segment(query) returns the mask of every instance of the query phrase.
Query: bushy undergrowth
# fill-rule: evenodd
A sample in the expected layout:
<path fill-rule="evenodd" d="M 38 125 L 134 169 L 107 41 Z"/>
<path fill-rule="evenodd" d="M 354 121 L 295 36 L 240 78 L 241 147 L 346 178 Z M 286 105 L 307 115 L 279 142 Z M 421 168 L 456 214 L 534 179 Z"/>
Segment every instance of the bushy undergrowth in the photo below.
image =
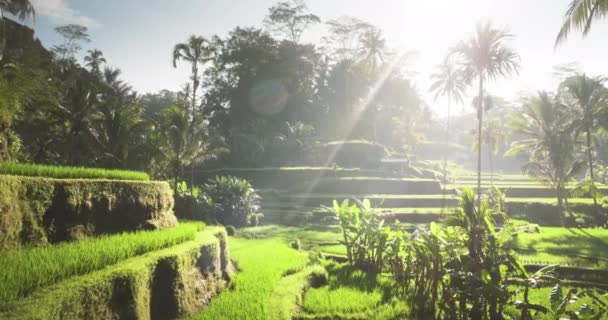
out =
<path fill-rule="evenodd" d="M 125 259 L 178 244 L 195 238 L 198 231 L 202 230 L 204 224 L 197 222 L 183 223 L 171 229 L 159 231 L 144 231 L 93 238 L 51 246 L 17 250 L 11 250 L 0 253 L 0 302 L 6 302 L 23 296 L 42 286 L 48 285 L 71 276 L 80 275 L 104 268 Z"/>
<path fill-rule="evenodd" d="M 368 200 L 351 205 L 346 201 L 339 205 L 335 200 L 332 210 L 340 220 L 340 226 L 343 232 L 343 242 L 346 247 L 348 262 L 354 267 L 363 270 L 371 276 L 388 272 L 395 281 L 393 294 L 406 300 L 412 309 L 412 317 L 430 319 L 499 319 L 507 307 L 515 305 L 521 312 L 522 319 L 531 319 L 531 310 L 545 314 L 551 313 L 558 315 L 584 311 L 568 306 L 569 299 L 564 299 L 564 309 L 540 309 L 537 302 L 530 302 L 526 297 L 523 302 L 514 300 L 514 292 L 508 290 L 507 284 L 509 279 L 520 279 L 531 287 L 553 276 L 551 269 L 536 280 L 529 276 L 512 251 L 510 244 L 514 230 L 503 211 L 504 197 L 490 197 L 491 203 L 485 198 L 477 208 L 472 189 L 463 189 L 460 208 L 446 218 L 443 225 L 432 223 L 428 229 L 419 227 L 414 232 L 395 226 L 391 229 L 383 226 L 383 221 L 371 207 Z M 607 304 L 595 301 L 584 312 L 591 318 L 600 319 L 608 313 Z M 581 294 L 589 296 L 604 294 L 593 290 Z M 500 221 L 504 224 L 499 227 L 495 221 Z"/>
<path fill-rule="evenodd" d="M 246 240 L 238 239 L 231 239 L 231 257 L 236 261 L 239 271 L 233 278 L 234 290 L 222 294 L 211 302 L 209 306 L 201 313 L 192 317 L 192 319 L 230 319 L 249 320 L 258 319 L 263 320 L 270 319 L 270 302 L 274 289 L 286 273 L 304 268 L 308 260 L 308 254 L 291 249 L 283 242 L 279 240 Z M 292 299 L 291 295 L 286 297 Z"/>
<path fill-rule="evenodd" d="M 262 215 L 259 211 L 260 207 L 260 197 L 251 184 L 246 180 L 230 176 L 218 176 L 208 182 L 201 187 L 201 192 L 200 199 L 206 213 L 206 219 L 211 222 L 217 222 L 224 225 L 231 225 L 235 227 L 242 227 L 250 225 L 257 225 Z"/>
<path fill-rule="evenodd" d="M 340 166 L 347 167 L 370 168 L 375 168 L 379 167 L 382 158 L 384 158 L 388 153 L 383 145 L 363 140 L 348 140 L 346 141 L 335 141 L 327 143 L 318 148 L 318 152 L 320 155 L 320 163 L 329 164 L 333 162 Z"/>
<path fill-rule="evenodd" d="M 110 169 L 77 167 L 31 164 L 27 164 L 10 162 L 0 162 L 0 174 L 28 176 L 36 176 L 63 179 L 99 179 L 122 180 L 130 180 L 147 181 L 151 179 L 147 173 L 134 171 Z"/>

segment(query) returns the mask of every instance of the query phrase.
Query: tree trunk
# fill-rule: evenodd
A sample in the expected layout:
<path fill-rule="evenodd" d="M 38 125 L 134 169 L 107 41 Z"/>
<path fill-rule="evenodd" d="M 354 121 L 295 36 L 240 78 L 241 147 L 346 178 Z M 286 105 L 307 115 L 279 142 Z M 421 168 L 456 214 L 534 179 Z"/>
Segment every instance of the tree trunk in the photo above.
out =
<path fill-rule="evenodd" d="M 479 82 L 478 121 L 478 181 L 477 185 L 478 189 L 477 200 L 477 208 L 479 214 L 481 211 L 481 160 L 482 138 L 483 110 L 483 79 L 480 75 Z M 479 278 L 481 277 L 481 265 L 479 261 L 479 257 L 480 251 L 477 251 L 480 246 L 479 231 L 479 224 L 475 223 L 473 226 L 473 233 L 471 235 L 475 252 L 475 256 L 471 257 L 473 261 L 473 269 L 472 271 L 475 276 Z M 482 302 L 480 298 L 476 301 L 473 301 L 473 305 L 471 311 L 471 320 L 482 320 Z"/>
<path fill-rule="evenodd" d="M 564 213 L 563 206 L 562 189 L 560 185 L 559 184 L 556 188 L 556 193 L 558 204 L 558 212 L 560 220 L 562 227 L 565 227 Z"/>
<path fill-rule="evenodd" d="M 481 163 L 482 135 L 483 113 L 483 79 L 480 75 L 479 81 L 478 112 L 478 148 L 477 152 L 478 157 L 477 170 L 478 168 L 477 199 L 477 203 L 478 211 L 481 212 L 481 173 Z"/>
<path fill-rule="evenodd" d="M 592 145 L 592 141 L 591 130 L 588 128 L 586 132 L 587 153 L 589 164 L 589 168 L 590 178 L 592 183 L 595 183 L 594 179 L 593 164 Z M 594 216 L 598 217 L 598 204 L 595 195 L 593 197 L 594 208 L 593 210 L 594 212 Z"/>
<path fill-rule="evenodd" d="M 449 151 L 449 143 L 450 123 L 451 101 L 451 95 L 448 94 L 448 100 L 447 117 L 446 126 L 445 141 L 445 145 L 443 167 L 443 191 L 442 206 L 442 210 L 445 209 L 446 197 L 447 189 L 446 191 L 447 185 L 447 163 Z"/>
<path fill-rule="evenodd" d="M 192 116 L 190 127 L 191 135 L 194 136 L 194 126 L 196 119 L 196 88 L 197 90 L 199 84 L 198 81 L 198 69 L 196 59 L 193 63 L 192 68 L 192 111 L 191 118 Z"/>
<path fill-rule="evenodd" d="M 489 151 L 488 156 L 489 156 L 488 161 L 489 159 L 490 175 L 490 180 L 491 184 L 489 184 L 493 187 L 494 186 L 493 181 L 493 158 L 494 156 L 493 151 L 491 146 L 488 146 Z"/>
<path fill-rule="evenodd" d="M 591 147 L 592 144 L 591 133 L 589 128 L 586 132 L 587 148 L 587 154 L 588 158 L 589 166 L 590 177 L 592 181 L 594 180 L 593 163 L 593 159 Z"/>
<path fill-rule="evenodd" d="M 9 129 L 8 125 L 0 124 L 0 161 L 4 161 L 9 160 L 9 142 L 8 135 Z"/>

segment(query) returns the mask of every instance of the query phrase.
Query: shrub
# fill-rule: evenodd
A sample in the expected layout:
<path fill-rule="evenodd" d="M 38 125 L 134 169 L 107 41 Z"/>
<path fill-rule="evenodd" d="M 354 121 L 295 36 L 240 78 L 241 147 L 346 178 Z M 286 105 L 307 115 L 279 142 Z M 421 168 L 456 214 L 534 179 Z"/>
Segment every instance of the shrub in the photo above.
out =
<path fill-rule="evenodd" d="M 200 202 L 200 188 L 195 187 L 189 188 L 186 182 L 182 181 L 177 184 L 177 191 L 174 195 L 174 212 L 176 216 L 180 219 L 197 220 L 202 220 L 204 216 L 204 208 Z"/>
<path fill-rule="evenodd" d="M 225 227 L 226 231 L 229 236 L 234 236 L 236 233 L 236 228 L 234 226 L 230 225 L 229 225 Z"/>
<path fill-rule="evenodd" d="M 382 158 L 386 157 L 388 153 L 383 145 L 362 140 L 348 140 L 346 141 L 336 141 L 327 143 L 321 146 L 319 150 L 322 163 L 330 164 L 335 162 L 337 165 L 345 167 L 374 168 L 379 168 Z"/>
<path fill-rule="evenodd" d="M 147 181 L 151 179 L 146 173 L 142 172 L 123 170 L 95 168 L 60 166 L 32 164 L 26 164 L 10 162 L 0 162 L 0 174 L 39 177 L 45 177 L 63 179 L 97 179 L 120 180 L 128 180 Z"/>
<path fill-rule="evenodd" d="M 293 240 L 290 244 L 290 247 L 296 250 L 301 250 L 301 243 L 299 239 L 297 239 Z"/>
<path fill-rule="evenodd" d="M 204 206 L 207 213 L 207 219 L 212 222 L 217 222 L 224 225 L 231 225 L 237 227 L 241 227 L 249 225 L 257 225 L 262 214 L 259 213 L 260 205 L 260 197 L 249 181 L 230 176 L 218 176 L 202 186 L 201 202 Z"/>

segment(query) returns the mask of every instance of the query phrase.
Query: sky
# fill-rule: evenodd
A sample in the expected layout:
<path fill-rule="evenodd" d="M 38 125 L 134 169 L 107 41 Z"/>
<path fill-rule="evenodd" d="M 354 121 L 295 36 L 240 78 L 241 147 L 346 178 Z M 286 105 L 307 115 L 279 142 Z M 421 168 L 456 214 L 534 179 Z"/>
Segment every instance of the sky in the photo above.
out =
<path fill-rule="evenodd" d="M 581 71 L 591 75 L 608 75 L 608 44 L 605 37 L 608 32 L 608 19 L 596 21 L 589 35 L 584 38 L 578 33 L 573 33 L 565 43 L 555 49 L 554 41 L 563 20 L 563 15 L 571 0 L 382 0 L 306 0 L 310 10 L 325 21 L 347 15 L 356 17 L 380 27 L 384 32 L 390 47 L 397 51 L 412 51 L 416 53 L 406 64 L 419 90 L 438 115 L 445 112 L 445 100 L 434 101 L 428 90 L 430 83 L 429 77 L 451 46 L 472 34 L 477 22 L 490 20 L 497 27 L 508 27 L 513 35 L 510 45 L 521 55 L 521 68 L 518 75 L 488 84 L 490 94 L 513 100 L 525 94 L 533 94 L 540 90 L 555 90 L 558 80 L 553 69 L 558 65 L 573 64 Z M 53 30 L 56 26 L 75 23 L 87 26 L 92 39 L 83 52 L 94 47 L 102 50 L 110 66 L 120 68 L 125 79 L 140 93 L 155 92 L 162 89 L 177 90 L 188 80 L 189 67 L 185 64 L 175 69 L 172 65 L 172 48 L 176 43 L 185 41 L 189 35 L 194 34 L 210 37 L 214 35 L 225 36 L 237 26 L 261 26 L 268 9 L 277 0 L 35 0 L 31 0 L 36 10 L 36 23 L 29 22 L 45 46 L 49 48 L 61 40 Z M 322 24 L 306 32 L 303 41 L 317 42 L 325 31 Z M 465 112 L 471 110 L 470 103 L 466 102 L 461 106 L 457 106 L 456 111 Z"/>

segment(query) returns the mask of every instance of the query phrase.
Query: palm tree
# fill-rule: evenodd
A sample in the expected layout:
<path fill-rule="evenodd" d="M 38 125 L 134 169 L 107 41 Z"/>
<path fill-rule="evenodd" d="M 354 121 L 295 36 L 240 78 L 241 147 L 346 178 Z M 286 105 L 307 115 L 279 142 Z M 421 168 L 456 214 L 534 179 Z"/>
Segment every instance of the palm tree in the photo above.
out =
<path fill-rule="evenodd" d="M 509 124 L 512 129 L 526 137 L 526 139 L 512 143 L 511 149 L 507 151 L 506 156 L 524 153 L 529 154 L 529 162 L 524 169 L 528 174 L 553 188 L 556 193 L 558 205 L 558 212 L 563 225 L 565 225 L 562 212 L 567 211 L 564 201 L 566 194 L 566 183 L 572 179 L 584 166 L 584 161 L 580 160 L 577 139 L 569 124 L 570 120 L 566 107 L 553 97 L 541 91 L 538 96 L 530 98 L 523 106 L 522 111 L 514 114 Z"/>
<path fill-rule="evenodd" d="M 175 105 L 163 111 L 161 116 L 160 131 L 162 138 L 158 140 L 160 153 L 165 160 L 172 174 L 174 181 L 174 191 L 177 192 L 178 182 L 183 173 L 184 168 L 204 161 L 213 158 L 226 151 L 218 136 L 210 134 L 208 127 L 202 124 L 196 125 L 189 124 L 189 115 L 180 107 Z"/>
<path fill-rule="evenodd" d="M 477 109 L 478 127 L 478 145 L 482 146 L 482 131 L 484 104 L 483 105 L 484 82 L 496 79 L 500 77 L 505 77 L 518 72 L 519 64 L 519 55 L 504 43 L 512 37 L 507 28 L 501 29 L 496 29 L 489 23 L 478 24 L 475 35 L 468 40 L 459 42 L 450 52 L 460 59 L 463 67 L 463 73 L 465 81 L 469 83 L 477 79 L 479 84 L 479 96 Z M 481 190 L 481 148 L 478 149 L 478 200 L 478 211 L 481 204 L 480 198 Z"/>
<path fill-rule="evenodd" d="M 594 171 L 593 142 L 593 133 L 598 129 L 600 120 L 599 120 L 608 108 L 608 90 L 604 85 L 605 79 L 599 77 L 591 78 L 583 74 L 572 76 L 563 81 L 560 86 L 560 94 L 564 104 L 569 108 L 573 115 L 572 120 L 572 125 L 576 132 L 576 136 L 583 132 L 586 137 L 586 153 L 589 169 L 589 183 L 594 184 Z M 598 207 L 597 198 L 593 196 L 594 210 L 597 212 Z"/>
<path fill-rule="evenodd" d="M 101 50 L 96 49 L 92 49 L 94 50 L 88 50 L 88 55 L 84 57 L 85 65 L 86 66 L 90 68 L 91 72 L 100 77 L 101 75 L 101 65 L 106 63 L 106 60 Z"/>
<path fill-rule="evenodd" d="M 179 43 L 175 45 L 173 53 L 173 66 L 177 68 L 177 61 L 183 60 L 191 64 L 192 72 L 192 87 L 191 110 L 191 116 L 193 122 L 195 118 L 196 98 L 197 90 L 200 84 L 199 67 L 212 60 L 215 56 L 215 52 L 210 42 L 205 38 L 201 36 L 191 35 L 186 43 Z"/>
<path fill-rule="evenodd" d="M 23 21 L 28 18 L 32 18 L 35 19 L 35 11 L 33 6 L 29 0 L 0 0 L 0 26 L 2 29 L 2 37 L 0 40 L 0 60 L 2 60 L 4 51 L 6 44 L 7 39 L 6 32 L 5 18 L 4 13 L 7 12 L 15 16 L 20 20 Z"/>
<path fill-rule="evenodd" d="M 0 18 L 4 19 L 4 12 L 6 11 L 17 17 L 18 19 L 22 21 L 28 18 L 35 18 L 35 11 L 33 6 L 29 0 L 0 0 Z"/>
<path fill-rule="evenodd" d="M 443 173 L 444 177 L 443 181 L 444 185 L 444 190 L 447 183 L 447 166 L 450 129 L 451 111 L 451 104 L 453 100 L 458 103 L 462 103 L 464 94 L 467 89 L 462 77 L 462 73 L 458 71 L 453 62 L 446 58 L 442 64 L 437 67 L 438 71 L 430 76 L 432 80 L 434 80 L 429 90 L 435 93 L 435 101 L 441 96 L 447 97 L 448 101 L 447 106 L 447 113 L 445 139 L 445 148 L 443 168 Z"/>
<path fill-rule="evenodd" d="M 590 180 L 594 180 L 593 162 L 593 148 L 592 144 L 593 138 L 593 133 L 599 126 L 599 120 L 608 107 L 608 90 L 604 85 L 605 79 L 599 77 L 591 78 L 583 74 L 570 77 L 563 81 L 560 86 L 560 97 L 563 101 L 561 102 L 572 112 L 573 126 L 577 133 L 584 133 L 586 137 L 586 151 L 589 169 Z"/>
<path fill-rule="evenodd" d="M 490 183 L 493 187 L 493 158 L 498 154 L 500 145 L 504 145 L 508 143 L 508 136 L 503 123 L 500 119 L 496 118 L 485 122 L 483 126 L 482 137 L 482 143 L 488 147 L 488 153 L 490 172 Z M 473 145 L 476 152 L 479 147 L 476 140 Z"/>
<path fill-rule="evenodd" d="M 583 36 L 587 35 L 591 28 L 592 23 L 595 18 L 602 18 L 608 14 L 608 0 L 572 0 L 565 14 L 565 20 L 561 29 L 557 36 L 555 45 L 557 45 L 566 40 L 571 30 L 576 29 L 583 32 Z"/>
<path fill-rule="evenodd" d="M 370 74 L 374 73 L 379 65 L 383 63 L 387 54 L 386 40 L 383 35 L 381 30 L 373 26 L 369 26 L 361 35 L 359 40 L 360 42 L 359 55 L 361 58 L 363 63 L 368 66 Z"/>

